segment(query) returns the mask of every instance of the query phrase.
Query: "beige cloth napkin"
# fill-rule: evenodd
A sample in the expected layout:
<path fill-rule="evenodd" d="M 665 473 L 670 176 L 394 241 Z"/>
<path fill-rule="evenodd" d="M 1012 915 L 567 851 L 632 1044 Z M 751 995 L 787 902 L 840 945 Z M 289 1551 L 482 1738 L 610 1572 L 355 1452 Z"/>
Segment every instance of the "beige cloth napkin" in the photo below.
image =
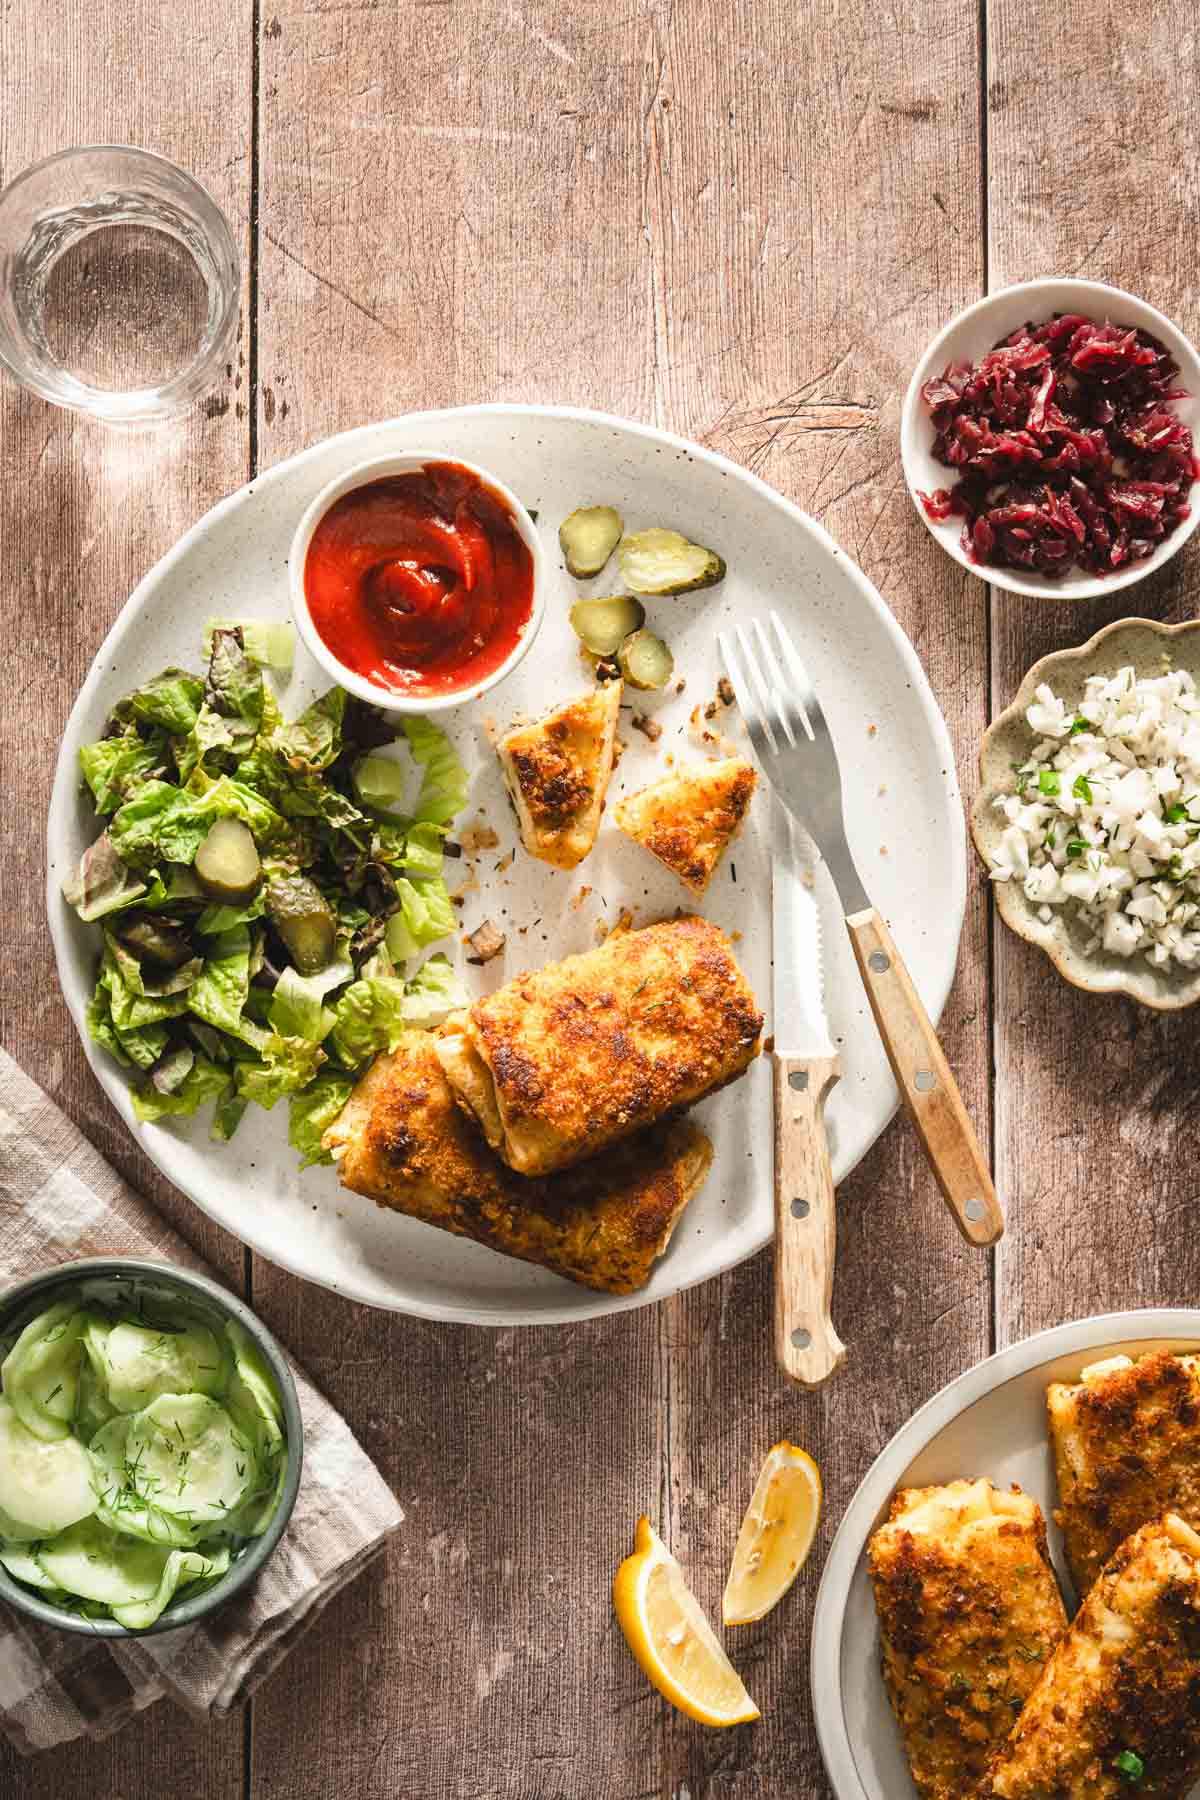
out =
<path fill-rule="evenodd" d="M 223 1714 L 244 1700 L 282 1659 L 331 1598 L 381 1550 L 403 1519 L 401 1508 L 344 1421 L 294 1367 L 304 1426 L 306 1454 L 299 1496 L 288 1529 L 255 1583 L 206 1621 L 149 1637 L 98 1641 L 24 1621 L 0 1602 L 0 1729 L 25 1754 L 83 1735 L 101 1739 L 160 1697 L 169 1696 L 195 1715 Z M 146 1201 L 125 1184 L 53 1102 L 0 1049 L 0 1288 L 70 1259 L 103 1254 L 139 1255 L 203 1270 L 205 1266 Z"/>

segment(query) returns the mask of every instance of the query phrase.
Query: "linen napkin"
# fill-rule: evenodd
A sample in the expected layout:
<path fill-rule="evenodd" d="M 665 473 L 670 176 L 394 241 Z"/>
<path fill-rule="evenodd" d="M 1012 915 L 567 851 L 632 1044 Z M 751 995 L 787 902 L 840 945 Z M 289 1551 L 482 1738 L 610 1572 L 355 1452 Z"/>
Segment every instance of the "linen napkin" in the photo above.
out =
<path fill-rule="evenodd" d="M 84 1735 L 102 1739 L 163 1695 L 197 1715 L 224 1714 L 248 1697 L 339 1590 L 382 1550 L 404 1517 L 399 1505 L 342 1418 L 293 1365 L 305 1432 L 304 1468 L 296 1507 L 282 1540 L 252 1585 L 205 1621 L 149 1637 L 99 1641 L 25 1621 L 0 1602 L 0 1728 L 23 1755 Z M 144 1256 L 204 1271 L 205 1266 L 148 1203 L 123 1182 L 66 1116 L 0 1048 L 0 1288 L 65 1261 L 100 1254 Z"/>

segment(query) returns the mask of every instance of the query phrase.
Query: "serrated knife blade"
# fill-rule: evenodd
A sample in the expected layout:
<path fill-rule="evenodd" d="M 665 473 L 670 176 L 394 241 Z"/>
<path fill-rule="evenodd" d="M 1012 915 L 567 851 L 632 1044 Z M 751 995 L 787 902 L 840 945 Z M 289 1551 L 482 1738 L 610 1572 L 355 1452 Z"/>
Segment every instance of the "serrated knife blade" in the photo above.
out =
<path fill-rule="evenodd" d="M 792 1060 L 837 1055 L 825 1010 L 820 910 L 813 882 L 813 857 L 804 853 L 805 837 L 776 793 L 772 792 L 772 840 L 774 851 L 772 875 L 773 997 L 775 1052 Z"/>

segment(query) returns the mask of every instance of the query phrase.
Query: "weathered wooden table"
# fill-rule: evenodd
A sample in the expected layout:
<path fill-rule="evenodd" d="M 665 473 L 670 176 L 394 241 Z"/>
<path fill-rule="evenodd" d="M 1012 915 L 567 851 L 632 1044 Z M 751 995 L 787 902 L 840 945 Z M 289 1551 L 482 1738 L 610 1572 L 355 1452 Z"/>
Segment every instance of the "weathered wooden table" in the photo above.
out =
<path fill-rule="evenodd" d="M 1039 954 L 996 927 L 977 871 L 944 1036 L 976 1118 L 991 1136 L 1009 1232 L 990 1263 L 958 1243 L 904 1121 L 896 1122 L 841 1192 L 836 1315 L 852 1359 L 826 1391 L 785 1392 L 770 1359 L 768 1257 L 660 1307 L 566 1330 L 486 1332 L 424 1324 L 351 1307 L 245 1254 L 153 1173 L 96 1089 L 57 991 L 42 900 L 43 820 L 61 725 L 97 647 L 135 580 L 218 496 L 321 435 L 415 407 L 491 399 L 585 403 L 663 424 L 725 450 L 816 513 L 873 578 L 915 642 L 948 718 L 968 793 L 981 730 L 1033 659 L 1128 611 L 1186 616 L 1197 551 L 1128 600 L 1069 609 L 989 593 L 934 547 L 903 489 L 896 449 L 900 397 L 918 352 L 947 315 L 991 287 L 1038 274 L 1085 274 L 1133 288 L 1196 331 L 1200 191 L 1189 129 L 1200 70 L 1192 9 L 1164 0 L 1150 13 L 1080 0 L 841 0 L 626 0 L 167 0 L 8 0 L 0 10 L 0 178 L 72 141 L 137 141 L 177 158 L 209 184 L 240 232 L 246 278 L 238 356 L 227 384 L 175 431 L 124 438 L 0 387 L 0 569 L 3 579 L 2 1041 L 253 1302 L 344 1411 L 408 1509 L 397 1549 L 342 1597 L 243 1715 L 206 1728 L 158 1707 L 112 1740 L 23 1762 L 0 1749 L 0 1794 L 162 1800 L 632 1800 L 825 1795 L 807 1698 L 809 1617 L 824 1547 L 867 1463 L 919 1403 L 990 1349 L 1060 1320 L 1117 1307 L 1197 1298 L 1197 1027 L 1070 991 Z M 747 1490 L 765 1447 L 785 1433 L 812 1449 L 828 1481 L 823 1535 L 798 1592 L 738 1643 L 762 1723 L 724 1735 L 671 1714 L 634 1669 L 609 1610 L 608 1582 L 641 1510 L 654 1516 L 714 1609 Z"/>

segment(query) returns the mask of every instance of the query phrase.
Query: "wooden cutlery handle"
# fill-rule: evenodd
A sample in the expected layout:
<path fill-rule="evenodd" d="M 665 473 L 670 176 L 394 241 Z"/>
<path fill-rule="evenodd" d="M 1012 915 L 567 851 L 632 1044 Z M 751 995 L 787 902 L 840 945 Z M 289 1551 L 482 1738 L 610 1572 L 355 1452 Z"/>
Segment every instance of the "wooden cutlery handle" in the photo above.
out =
<path fill-rule="evenodd" d="M 840 1074 L 835 1058 L 794 1060 L 775 1056 L 774 1081 L 776 1243 L 774 1272 L 776 1357 L 782 1372 L 795 1382 L 814 1387 L 828 1378 L 844 1359 L 845 1351 L 829 1316 L 835 1252 L 835 1193 L 824 1121 L 824 1099 Z"/>
<path fill-rule="evenodd" d="M 909 1113 L 917 1129 L 943 1195 L 965 1239 L 977 1247 L 990 1246 L 1003 1234 L 1004 1220 L 985 1158 L 935 1031 L 886 926 L 875 908 L 847 917 L 847 927 L 880 1035 Z"/>

